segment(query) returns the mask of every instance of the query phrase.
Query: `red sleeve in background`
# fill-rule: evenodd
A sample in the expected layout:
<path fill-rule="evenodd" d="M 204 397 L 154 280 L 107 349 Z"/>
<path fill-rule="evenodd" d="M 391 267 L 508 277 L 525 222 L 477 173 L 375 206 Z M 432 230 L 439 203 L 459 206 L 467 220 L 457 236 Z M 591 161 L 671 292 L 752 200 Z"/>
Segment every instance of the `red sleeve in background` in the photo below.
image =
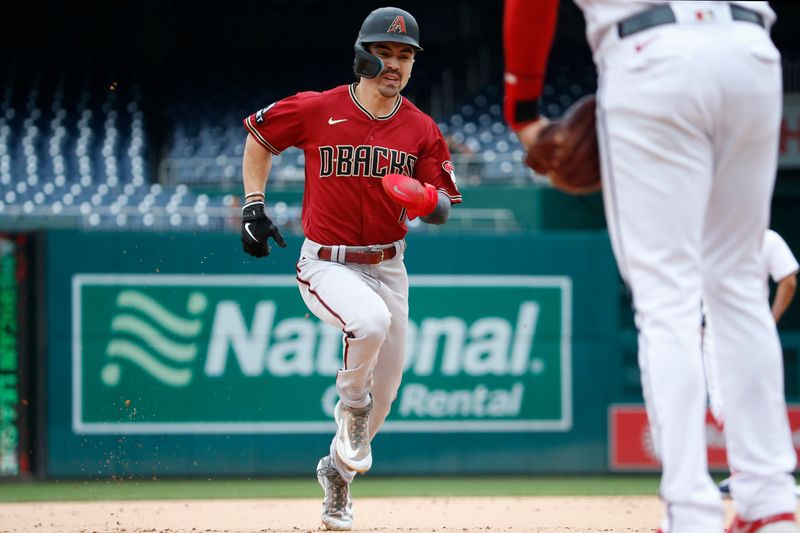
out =
<path fill-rule="evenodd" d="M 505 66 L 505 76 L 504 116 L 507 122 L 515 131 L 534 119 L 527 113 L 518 113 L 519 103 L 534 105 L 541 95 L 549 56 L 555 31 L 559 4 L 559 0 L 505 0 L 503 37 Z"/>

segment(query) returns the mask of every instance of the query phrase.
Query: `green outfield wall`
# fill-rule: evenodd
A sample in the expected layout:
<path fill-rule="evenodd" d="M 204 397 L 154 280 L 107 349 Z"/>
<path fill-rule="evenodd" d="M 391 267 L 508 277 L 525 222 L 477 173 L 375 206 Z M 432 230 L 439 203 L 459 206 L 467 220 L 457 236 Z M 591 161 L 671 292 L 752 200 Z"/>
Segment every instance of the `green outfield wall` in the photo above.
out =
<path fill-rule="evenodd" d="M 48 232 L 43 249 L 46 276 L 47 474 L 54 477 L 308 474 L 327 449 L 333 431 L 334 377 L 340 365 L 341 332 L 310 317 L 296 288 L 294 265 L 302 240 L 288 238 L 289 247 L 259 261 L 242 254 L 238 234 L 165 235 L 153 234 Z M 601 472 L 607 469 L 607 406 L 612 400 L 618 366 L 619 282 L 605 232 L 567 232 L 525 236 L 411 235 L 405 258 L 411 281 L 409 344 L 403 383 L 383 433 L 374 441 L 375 474 Z"/>

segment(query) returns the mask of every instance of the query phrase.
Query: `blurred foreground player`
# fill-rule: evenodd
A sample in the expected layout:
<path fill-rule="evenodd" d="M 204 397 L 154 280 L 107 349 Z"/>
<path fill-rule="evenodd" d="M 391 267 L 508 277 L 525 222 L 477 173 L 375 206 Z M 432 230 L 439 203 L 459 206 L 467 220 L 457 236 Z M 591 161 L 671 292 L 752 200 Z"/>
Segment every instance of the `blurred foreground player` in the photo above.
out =
<path fill-rule="evenodd" d="M 612 245 L 621 274 L 631 289 L 639 338 L 639 358 L 644 396 L 656 449 L 662 464 L 660 495 L 666 505 L 661 532 L 722 532 L 725 515 L 720 494 L 708 472 L 705 433 L 706 394 L 699 329 L 701 297 L 714 323 L 714 337 L 719 358 L 719 391 L 726 409 L 725 432 L 737 515 L 730 532 L 796 533 L 793 471 L 796 465 L 783 392 L 782 356 L 774 319 L 764 296 L 759 254 L 767 225 L 777 163 L 782 94 L 780 56 L 767 33 L 776 16 L 766 2 L 668 2 L 652 0 L 575 0 L 586 18 L 586 33 L 599 74 L 596 113 L 604 203 Z M 547 123 L 537 112 L 558 9 L 558 0 L 506 0 L 504 21 L 506 118 L 526 146 L 534 146 Z"/>

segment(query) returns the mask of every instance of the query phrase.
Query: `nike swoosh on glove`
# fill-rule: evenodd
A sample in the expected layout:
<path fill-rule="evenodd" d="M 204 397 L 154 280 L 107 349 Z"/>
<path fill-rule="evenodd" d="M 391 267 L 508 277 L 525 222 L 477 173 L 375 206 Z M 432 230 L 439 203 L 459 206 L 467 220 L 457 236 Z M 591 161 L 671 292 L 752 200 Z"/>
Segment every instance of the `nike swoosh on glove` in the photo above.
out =
<path fill-rule="evenodd" d="M 382 178 L 382 183 L 384 190 L 393 201 L 407 208 L 408 219 L 412 220 L 418 216 L 424 216 L 430 214 L 436 208 L 438 201 L 438 193 L 435 187 L 430 184 L 424 183 L 410 177 L 400 174 L 388 174 Z"/>
<path fill-rule="evenodd" d="M 264 201 L 257 201 L 245 204 L 242 209 L 242 214 L 241 237 L 244 252 L 255 257 L 263 257 L 268 256 L 271 251 L 268 241 L 269 236 L 273 238 L 277 244 L 283 247 L 287 246 L 286 242 L 278 229 L 265 212 Z"/>

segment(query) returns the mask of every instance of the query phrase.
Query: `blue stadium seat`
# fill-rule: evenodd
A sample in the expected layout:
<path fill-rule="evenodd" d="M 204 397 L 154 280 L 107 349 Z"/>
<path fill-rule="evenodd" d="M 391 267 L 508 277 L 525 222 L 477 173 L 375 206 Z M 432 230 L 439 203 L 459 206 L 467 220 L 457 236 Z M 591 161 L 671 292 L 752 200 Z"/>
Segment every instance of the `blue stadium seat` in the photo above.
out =
<path fill-rule="evenodd" d="M 0 211 L 29 210 L 48 205 L 53 213 L 80 213 L 87 228 L 210 228 L 226 224 L 224 214 L 234 203 L 231 197 L 192 193 L 194 187 L 202 185 L 223 185 L 229 188 L 241 188 L 241 165 L 247 131 L 241 126 L 243 117 L 288 94 L 251 94 L 234 86 L 224 94 L 203 94 L 192 87 L 176 88 L 174 95 L 194 94 L 194 99 L 174 98 L 154 120 L 166 134 L 156 147 L 148 133 L 150 119 L 141 88 L 131 84 L 125 91 L 97 90 L 97 79 L 90 76 L 54 76 L 0 81 Z M 462 159 L 476 178 L 482 181 L 520 179 L 522 150 L 517 139 L 502 118 L 502 87 L 497 84 L 484 87 L 477 93 L 453 106 L 454 113 L 438 118 L 440 128 L 450 144 L 454 162 Z M 557 58 L 543 91 L 543 114 L 556 117 L 581 96 L 593 91 L 594 72 L 565 58 Z M 304 178 L 304 153 L 294 148 L 273 159 L 272 183 L 301 184 Z M 164 155 L 158 176 L 152 175 L 150 163 L 155 150 Z M 319 87 L 327 85 L 327 78 L 320 76 Z"/>

